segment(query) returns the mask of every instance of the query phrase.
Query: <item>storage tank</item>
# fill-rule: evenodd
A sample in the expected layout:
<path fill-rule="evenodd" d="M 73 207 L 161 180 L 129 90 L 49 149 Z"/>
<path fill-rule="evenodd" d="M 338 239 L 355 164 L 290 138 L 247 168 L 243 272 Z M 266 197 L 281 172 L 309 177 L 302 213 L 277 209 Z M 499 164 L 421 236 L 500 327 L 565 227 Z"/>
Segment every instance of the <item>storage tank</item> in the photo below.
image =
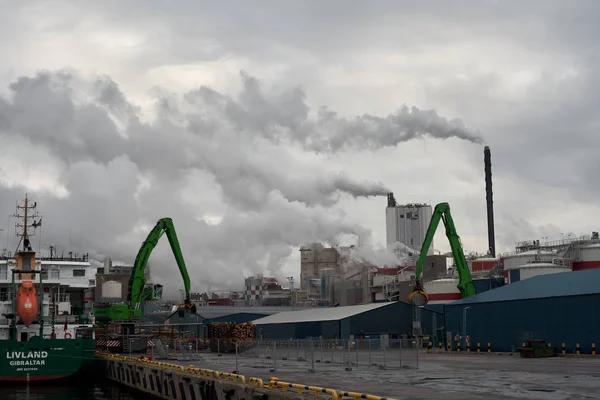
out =
<path fill-rule="evenodd" d="M 508 283 L 513 283 L 539 275 L 559 273 L 572 271 L 571 265 L 560 265 L 549 262 L 533 262 L 515 267 L 508 268 L 504 267 L 507 273 Z"/>
<path fill-rule="evenodd" d="M 446 304 L 461 299 L 460 292 L 457 287 L 458 283 L 458 278 L 442 278 L 423 283 L 423 287 L 429 298 L 429 304 Z"/>
<path fill-rule="evenodd" d="M 503 263 L 505 270 L 517 268 L 523 265 L 533 262 L 546 262 L 551 263 L 553 259 L 557 258 L 557 254 L 551 251 L 545 250 L 530 250 L 524 252 L 507 255 L 503 257 Z"/>
<path fill-rule="evenodd" d="M 473 272 L 488 271 L 492 269 L 499 264 L 499 260 L 495 258 L 485 257 L 481 257 L 483 258 L 478 258 L 470 262 L 471 266 L 471 271 Z"/>
<path fill-rule="evenodd" d="M 580 259 L 582 261 L 573 262 L 573 270 L 582 270 L 587 269 L 600 268 L 600 244 L 593 244 L 591 245 L 583 246 L 579 249 Z"/>
<path fill-rule="evenodd" d="M 102 284 L 102 302 L 121 302 L 122 298 L 122 284 L 119 282 L 110 280 L 112 281 L 107 281 Z"/>
<path fill-rule="evenodd" d="M 248 300 L 254 300 L 262 298 L 263 290 L 262 292 L 263 286 L 263 277 L 261 273 L 256 275 L 245 279 L 245 287 L 246 285 L 245 298 Z"/>

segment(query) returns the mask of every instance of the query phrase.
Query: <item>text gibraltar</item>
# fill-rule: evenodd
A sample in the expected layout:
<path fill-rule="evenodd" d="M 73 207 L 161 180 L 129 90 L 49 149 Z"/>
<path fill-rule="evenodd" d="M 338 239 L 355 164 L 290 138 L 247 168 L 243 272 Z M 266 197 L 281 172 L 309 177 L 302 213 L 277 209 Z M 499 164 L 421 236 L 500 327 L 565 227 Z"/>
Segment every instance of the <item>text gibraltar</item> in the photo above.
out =
<path fill-rule="evenodd" d="M 6 358 L 15 361 L 10 361 L 10 366 L 24 366 L 45 365 L 45 360 L 42 360 L 48 357 L 48 351 L 41 351 L 19 352 L 12 351 L 6 353 Z"/>

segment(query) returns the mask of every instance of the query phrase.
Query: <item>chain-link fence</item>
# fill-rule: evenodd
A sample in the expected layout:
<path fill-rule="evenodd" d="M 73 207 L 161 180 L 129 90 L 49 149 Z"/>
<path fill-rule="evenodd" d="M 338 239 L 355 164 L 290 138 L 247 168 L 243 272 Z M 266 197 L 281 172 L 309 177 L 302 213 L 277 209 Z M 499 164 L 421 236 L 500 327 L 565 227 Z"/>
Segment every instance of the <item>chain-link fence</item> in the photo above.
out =
<path fill-rule="evenodd" d="M 272 341 L 258 340 L 249 340 L 238 342 L 238 353 L 240 357 L 248 357 L 258 359 L 266 359 L 273 360 L 274 369 L 279 361 L 305 363 L 310 371 L 318 370 L 327 366 L 341 366 L 347 369 L 354 367 L 373 367 L 383 369 L 419 368 L 419 353 L 416 341 L 409 339 L 380 340 L 376 339 L 342 340 L 305 339 L 305 340 Z"/>

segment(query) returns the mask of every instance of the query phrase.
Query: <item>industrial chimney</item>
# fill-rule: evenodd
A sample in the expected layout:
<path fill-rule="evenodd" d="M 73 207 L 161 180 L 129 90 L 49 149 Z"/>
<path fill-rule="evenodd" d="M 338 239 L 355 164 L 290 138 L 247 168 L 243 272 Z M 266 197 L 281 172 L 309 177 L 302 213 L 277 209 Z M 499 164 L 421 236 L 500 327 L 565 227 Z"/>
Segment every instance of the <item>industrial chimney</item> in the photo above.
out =
<path fill-rule="evenodd" d="M 387 197 L 388 199 L 388 208 L 392 208 L 396 207 L 397 204 L 395 199 L 393 193 L 388 193 Z"/>
<path fill-rule="evenodd" d="M 485 146 L 484 151 L 484 165 L 485 173 L 486 195 L 487 210 L 488 230 L 488 238 L 489 248 L 488 250 L 491 257 L 496 257 L 495 248 L 495 238 L 494 225 L 493 204 L 492 182 L 491 161 L 491 154 L 489 146 Z"/>

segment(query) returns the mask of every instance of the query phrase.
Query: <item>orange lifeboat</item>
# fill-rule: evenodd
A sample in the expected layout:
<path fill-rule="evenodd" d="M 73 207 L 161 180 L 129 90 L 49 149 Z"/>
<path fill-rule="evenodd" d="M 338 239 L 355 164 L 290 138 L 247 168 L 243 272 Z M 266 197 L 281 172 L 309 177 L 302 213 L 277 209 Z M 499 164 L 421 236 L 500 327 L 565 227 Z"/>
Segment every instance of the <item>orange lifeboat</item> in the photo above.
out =
<path fill-rule="evenodd" d="M 24 280 L 18 288 L 16 295 L 16 314 L 26 327 L 29 327 L 33 321 L 38 317 L 38 297 L 37 292 L 32 280 Z"/>

